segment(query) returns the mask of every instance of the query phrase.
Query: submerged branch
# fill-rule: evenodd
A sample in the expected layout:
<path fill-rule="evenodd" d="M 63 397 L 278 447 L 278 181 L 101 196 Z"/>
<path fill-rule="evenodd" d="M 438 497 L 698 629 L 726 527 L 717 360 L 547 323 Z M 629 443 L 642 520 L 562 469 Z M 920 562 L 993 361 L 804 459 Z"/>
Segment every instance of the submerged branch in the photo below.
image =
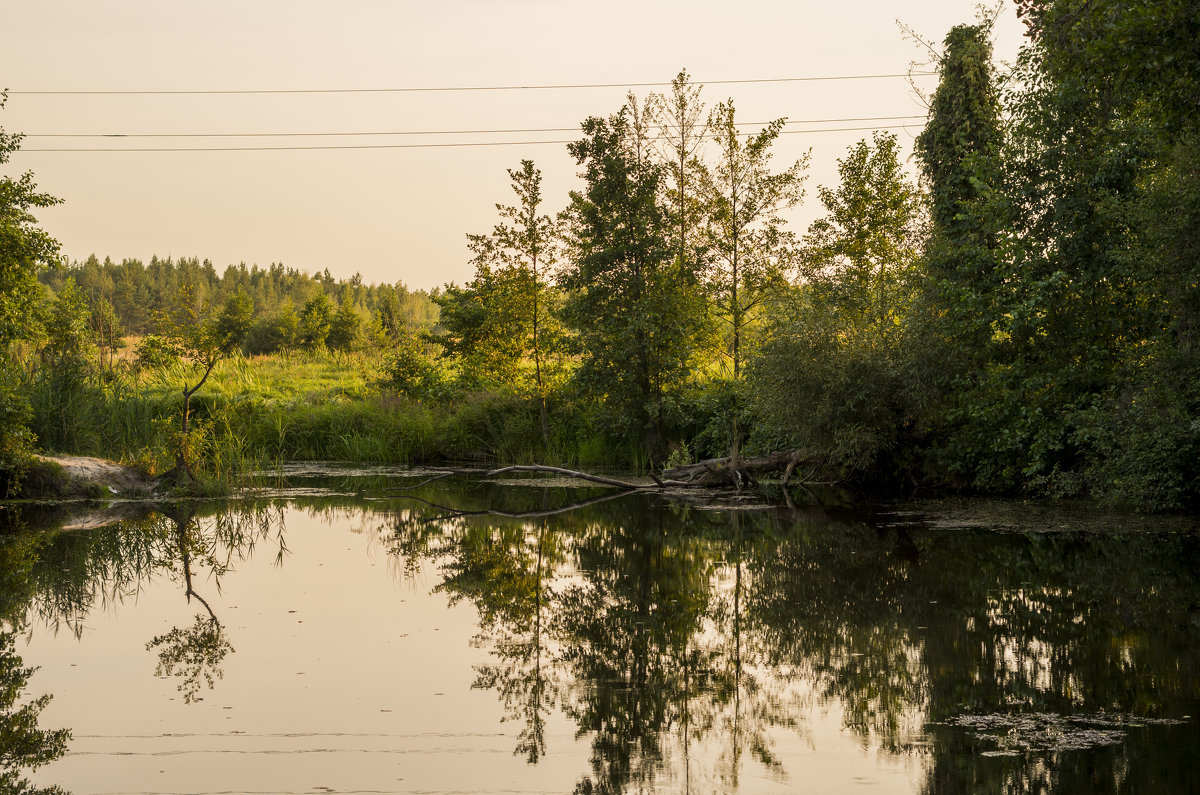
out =
<path fill-rule="evenodd" d="M 610 493 L 561 506 L 557 508 L 519 512 L 504 511 L 496 509 L 466 510 L 452 508 L 412 495 L 398 495 L 402 499 L 411 499 L 446 512 L 443 516 L 432 517 L 432 521 L 443 519 L 476 516 L 493 516 L 516 519 L 539 518 L 552 516 L 570 512 L 589 506 L 605 502 L 626 496 L 637 489 L 626 489 L 626 490 Z"/>

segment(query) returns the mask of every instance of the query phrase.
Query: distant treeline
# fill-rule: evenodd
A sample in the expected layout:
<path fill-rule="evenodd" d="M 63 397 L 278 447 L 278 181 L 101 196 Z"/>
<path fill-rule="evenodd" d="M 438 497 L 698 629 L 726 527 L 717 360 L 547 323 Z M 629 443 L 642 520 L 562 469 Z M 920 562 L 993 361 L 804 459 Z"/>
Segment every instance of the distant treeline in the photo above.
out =
<path fill-rule="evenodd" d="M 374 328 L 390 332 L 427 330 L 438 321 L 437 291 L 411 290 L 398 280 L 395 284 L 365 284 L 358 273 L 348 279 L 335 279 L 327 269 L 315 275 L 276 263 L 265 268 L 243 263 L 228 266 L 220 273 L 209 259 L 152 256 L 147 263 L 135 258 L 118 261 L 93 255 L 64 267 L 41 272 L 40 281 L 56 295 L 70 279 L 80 289 L 94 314 L 103 315 L 108 307 L 115 322 L 115 336 L 157 334 L 161 317 L 174 310 L 182 286 L 186 283 L 197 306 L 224 306 L 237 295 L 249 300 L 253 324 L 243 340 L 249 353 L 270 353 L 302 344 L 301 320 L 306 307 L 320 306 L 325 313 L 344 308 L 357 316 L 357 327 L 364 338 Z"/>

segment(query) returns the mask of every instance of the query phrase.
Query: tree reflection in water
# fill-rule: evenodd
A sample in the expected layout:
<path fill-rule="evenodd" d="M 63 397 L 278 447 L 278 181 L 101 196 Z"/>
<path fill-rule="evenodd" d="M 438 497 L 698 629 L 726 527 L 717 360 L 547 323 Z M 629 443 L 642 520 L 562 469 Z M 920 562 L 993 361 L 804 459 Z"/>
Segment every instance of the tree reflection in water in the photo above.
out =
<path fill-rule="evenodd" d="M 534 764 L 546 752 L 543 725 L 556 703 L 592 743 L 591 772 L 576 785 L 576 792 L 619 792 L 665 784 L 687 791 L 738 790 L 741 767 L 751 760 L 760 774 L 782 779 L 787 773 L 772 747 L 778 729 L 802 733 L 814 700 L 840 710 L 846 729 L 890 754 L 927 759 L 922 792 L 1122 792 L 1186 773 L 1148 740 L 1150 729 L 1120 729 L 1124 742 L 1114 746 L 997 756 L 987 736 L 944 722 L 965 714 L 1044 712 L 1067 716 L 1101 712 L 1146 717 L 1180 717 L 1200 699 L 1198 550 L 1196 533 L 999 533 L 928 528 L 802 512 L 698 511 L 637 495 L 535 520 L 408 510 L 396 522 L 396 550 L 440 559 L 445 579 L 438 589 L 473 602 L 481 616 L 478 642 L 495 661 L 481 668 L 475 685 L 496 690 L 509 718 L 525 722 L 516 751 Z M 1129 756 L 1162 756 L 1165 767 L 1146 774 Z M 1173 730 L 1174 747 L 1197 740 L 1194 722 Z"/>
<path fill-rule="evenodd" d="M 1195 719 L 1182 726 L 1114 726 L 1115 744 L 1079 750 L 995 742 L 985 730 L 958 725 L 962 716 L 1049 714 L 1048 725 L 1069 727 L 1071 715 L 1179 718 L 1200 708 L 1200 533 L 1187 530 L 1000 532 L 964 528 L 944 529 L 827 513 L 698 509 L 645 494 L 618 496 L 592 489 L 577 510 L 563 511 L 572 490 L 481 486 L 460 490 L 441 484 L 422 493 L 422 501 L 311 503 L 314 512 L 376 511 L 401 572 L 441 568 L 436 590 L 474 605 L 480 620 L 474 642 L 490 655 L 476 670 L 474 687 L 495 691 L 507 719 L 519 723 L 514 752 L 534 765 L 550 754 L 548 724 L 566 719 L 592 747 L 586 770 L 572 782 L 579 793 L 661 789 L 702 792 L 747 789 L 747 781 L 798 775 L 780 754 L 786 738 L 807 732 L 813 709 L 829 709 L 866 748 L 917 760 L 922 793 L 1183 792 L 1195 787 L 1188 759 L 1200 742 Z M 151 640 L 163 674 L 179 677 L 186 699 L 213 685 L 231 648 L 211 596 L 225 574 L 269 538 L 278 560 L 286 553 L 278 509 L 244 508 L 205 516 L 185 511 L 92 531 L 22 539 L 29 552 L 1 572 L 6 615 L 21 614 L 78 634 L 89 611 L 136 594 L 154 577 L 170 577 L 197 608 L 195 622 Z"/>
<path fill-rule="evenodd" d="M 79 637 L 83 631 L 85 618 L 92 610 L 136 597 L 149 582 L 159 575 L 181 580 L 186 600 L 204 607 L 190 626 L 174 628 L 148 642 L 145 647 L 159 656 L 155 675 L 180 679 L 178 688 L 185 703 L 195 703 L 202 688 L 211 689 L 222 676 L 221 664 L 233 648 L 223 625 L 207 600 L 195 587 L 199 569 L 219 592 L 221 578 L 238 562 L 248 559 L 260 544 L 269 540 L 277 563 L 287 554 L 281 510 L 277 507 L 249 504 L 233 505 L 206 516 L 199 516 L 194 505 L 171 506 L 143 518 L 85 532 L 70 532 L 55 534 L 40 551 L 41 561 L 30 570 L 29 613 L 54 630 L 66 629 Z"/>
<path fill-rule="evenodd" d="M 23 774 L 24 769 L 32 771 L 62 756 L 66 751 L 71 732 L 67 729 L 46 730 L 39 727 L 39 715 L 52 698 L 49 694 L 27 699 L 24 692 L 35 669 L 26 666 L 16 651 L 15 639 L 25 626 L 25 614 L 28 601 L 34 594 L 31 575 L 45 542 L 44 537 L 24 532 L 20 517 L 6 510 L 0 530 L 0 793 L 21 793 L 25 795 L 67 795 L 58 787 L 34 788 Z"/>

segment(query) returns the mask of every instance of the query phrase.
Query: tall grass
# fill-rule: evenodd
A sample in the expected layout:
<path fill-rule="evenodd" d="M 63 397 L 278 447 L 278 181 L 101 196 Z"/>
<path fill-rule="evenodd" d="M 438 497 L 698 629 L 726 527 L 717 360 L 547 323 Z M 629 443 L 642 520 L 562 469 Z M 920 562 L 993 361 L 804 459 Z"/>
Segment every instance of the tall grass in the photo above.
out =
<path fill-rule="evenodd" d="M 470 392 L 444 402 L 421 402 L 381 391 L 369 358 L 341 356 L 242 357 L 221 363 L 191 402 L 193 423 L 203 435 L 199 467 L 211 477 L 232 477 L 240 473 L 294 460 L 335 460 L 388 464 L 406 464 L 460 461 L 487 463 L 555 463 L 563 465 L 635 465 L 640 462 L 609 447 L 594 428 L 586 406 L 566 399 L 551 400 L 551 445 L 543 444 L 536 403 L 520 396 Z M 183 365 L 147 372 L 128 371 L 103 378 L 78 378 L 64 385 L 60 374 L 29 371 L 26 384 L 34 410 L 33 428 L 44 450 L 119 459 L 139 464 L 151 474 L 170 468 L 174 461 L 169 438 L 181 415 L 181 386 L 196 376 Z"/>

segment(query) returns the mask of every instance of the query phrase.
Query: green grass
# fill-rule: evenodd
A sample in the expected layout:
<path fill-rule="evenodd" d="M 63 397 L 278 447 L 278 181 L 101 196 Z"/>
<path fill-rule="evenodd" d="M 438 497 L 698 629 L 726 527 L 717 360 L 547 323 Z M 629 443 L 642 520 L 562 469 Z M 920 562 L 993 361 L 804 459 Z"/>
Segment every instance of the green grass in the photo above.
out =
<path fill-rule="evenodd" d="M 205 477 L 227 480 L 240 473 L 294 460 L 337 460 L 369 463 L 406 464 L 455 461 L 611 465 L 631 463 L 615 456 L 592 427 L 586 410 L 568 402 L 554 401 L 551 411 L 552 440 L 548 450 L 543 446 L 536 404 L 521 396 L 486 393 L 460 394 L 452 400 L 422 402 L 387 393 L 378 386 L 377 357 L 366 355 L 295 355 L 221 361 L 191 402 L 193 423 L 201 436 L 198 468 Z M 153 475 L 173 465 L 171 436 L 179 421 L 182 385 L 195 383 L 196 371 L 183 365 L 174 367 L 101 381 L 80 380 L 67 386 L 31 375 L 28 386 L 35 415 L 33 426 L 44 449 L 60 453 L 94 455 L 136 463 Z"/>

